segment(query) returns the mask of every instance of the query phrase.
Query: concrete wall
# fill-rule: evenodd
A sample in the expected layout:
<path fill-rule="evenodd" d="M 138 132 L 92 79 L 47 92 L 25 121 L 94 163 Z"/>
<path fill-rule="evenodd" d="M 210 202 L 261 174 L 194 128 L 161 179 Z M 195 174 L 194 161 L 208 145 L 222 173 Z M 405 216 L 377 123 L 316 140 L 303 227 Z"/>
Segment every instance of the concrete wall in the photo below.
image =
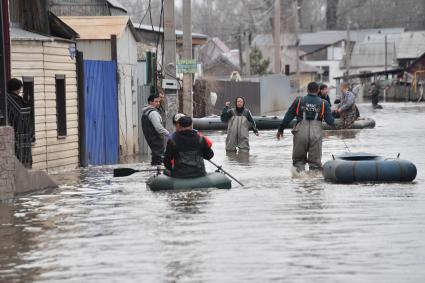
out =
<path fill-rule="evenodd" d="M 291 93 L 289 77 L 283 75 L 277 74 L 272 75 L 262 76 L 260 79 L 260 87 L 261 115 L 272 115 L 280 112 L 289 108 L 296 96 L 296 94 Z"/>
<path fill-rule="evenodd" d="M 0 127 L 0 201 L 14 198 L 16 195 L 31 192 L 37 190 L 58 187 L 44 171 L 27 170 L 16 158 L 14 152 L 14 133 L 13 128 L 8 126 L 9 127 Z"/>
<path fill-rule="evenodd" d="M 15 185 L 14 180 L 14 170 L 15 166 L 13 156 L 14 158 L 14 142 L 13 127 L 0 127 L 0 200 L 9 199 L 14 196 L 14 189 Z"/>

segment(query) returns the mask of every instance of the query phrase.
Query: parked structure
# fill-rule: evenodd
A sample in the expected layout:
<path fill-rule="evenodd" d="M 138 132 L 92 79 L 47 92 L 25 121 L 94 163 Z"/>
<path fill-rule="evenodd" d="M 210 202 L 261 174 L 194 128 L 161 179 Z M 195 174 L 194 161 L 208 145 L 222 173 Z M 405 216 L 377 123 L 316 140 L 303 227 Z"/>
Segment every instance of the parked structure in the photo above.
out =
<path fill-rule="evenodd" d="M 105 110 L 115 108 L 110 103 L 118 102 L 118 122 L 117 133 L 111 137 L 119 136 L 119 150 L 121 157 L 139 153 L 138 138 L 139 127 L 138 110 L 141 106 L 138 101 L 136 84 L 137 80 L 137 35 L 128 16 L 97 16 L 95 17 L 60 17 L 63 21 L 78 32 L 80 36 L 77 41 L 77 49 L 83 52 L 85 63 L 101 64 L 100 61 L 116 62 L 116 82 L 111 85 L 109 90 L 116 85 L 117 95 L 113 91 L 108 99 L 109 103 L 103 105 L 105 111 L 95 113 L 92 121 L 87 120 L 89 133 L 91 127 L 95 127 L 96 121 L 105 121 L 106 116 L 114 113 Z M 114 76 L 110 76 L 114 64 L 107 66 L 98 65 L 97 69 L 92 69 L 92 76 L 98 76 L 91 80 L 86 73 L 86 84 L 94 83 L 98 79 L 99 83 L 98 87 L 93 89 L 92 95 L 96 95 L 100 100 L 103 92 L 100 88 L 105 85 L 99 82 L 110 82 L 114 80 Z M 89 137 L 86 144 L 94 144 L 103 143 L 108 147 L 101 152 L 115 151 L 118 146 L 117 142 L 108 140 L 105 135 L 98 134 L 97 136 Z M 115 122 L 112 118 L 111 124 L 103 124 L 103 131 L 110 131 Z M 115 163 L 107 158 L 103 161 L 89 162 L 90 164 L 109 163 Z M 98 104 L 99 100 L 93 99 L 91 103 Z M 90 105 L 86 105 L 86 109 L 90 109 Z M 86 85 L 86 89 L 91 87 Z"/>

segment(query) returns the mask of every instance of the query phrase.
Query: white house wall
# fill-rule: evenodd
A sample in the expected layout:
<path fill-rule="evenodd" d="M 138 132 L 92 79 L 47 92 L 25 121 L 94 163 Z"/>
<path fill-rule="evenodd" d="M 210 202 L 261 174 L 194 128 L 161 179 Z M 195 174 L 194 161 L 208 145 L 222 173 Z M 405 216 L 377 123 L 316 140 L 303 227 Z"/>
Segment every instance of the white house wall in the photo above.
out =
<path fill-rule="evenodd" d="M 331 46 L 327 48 L 327 59 L 330 60 L 342 60 L 344 52 L 342 47 Z"/>
<path fill-rule="evenodd" d="M 111 59 L 111 45 L 110 40 L 82 40 L 77 42 L 77 48 L 78 50 L 83 52 L 84 60 L 97 60 L 110 61 Z"/>
<path fill-rule="evenodd" d="M 319 67 L 324 66 L 328 66 L 329 68 L 329 81 L 327 82 L 322 82 L 328 84 L 331 86 L 335 86 L 336 82 L 333 78 L 343 76 L 344 70 L 340 69 L 340 61 L 302 61 L 312 66 Z"/>
<path fill-rule="evenodd" d="M 61 170 L 72 169 L 78 167 L 78 123 L 77 90 L 76 68 L 75 59 L 70 59 L 68 48 L 70 43 L 56 41 L 52 42 L 48 41 L 44 42 L 40 41 L 12 41 L 11 52 L 12 77 L 22 79 L 23 76 L 34 77 L 34 104 L 35 126 L 35 135 L 36 141 L 32 144 L 33 169 L 42 170 L 53 172 Z M 55 75 L 65 75 L 66 91 L 66 104 L 67 136 L 58 138 L 57 129 L 56 100 Z"/>
<path fill-rule="evenodd" d="M 119 94 L 118 92 L 119 123 L 119 130 L 121 154 L 123 156 L 132 155 L 139 152 L 139 145 L 138 140 L 140 124 L 138 117 L 138 108 L 143 106 L 138 105 L 137 90 L 137 44 L 135 39 L 129 28 L 127 26 L 125 30 L 117 40 L 117 50 L 118 72 L 119 79 L 118 84 Z"/>

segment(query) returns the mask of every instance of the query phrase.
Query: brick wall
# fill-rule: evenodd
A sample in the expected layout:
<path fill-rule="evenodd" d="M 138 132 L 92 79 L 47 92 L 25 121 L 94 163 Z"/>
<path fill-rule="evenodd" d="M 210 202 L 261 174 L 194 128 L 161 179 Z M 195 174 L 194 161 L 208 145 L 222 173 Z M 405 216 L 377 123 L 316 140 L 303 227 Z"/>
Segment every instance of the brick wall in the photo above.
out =
<path fill-rule="evenodd" d="M 15 167 L 14 154 L 14 148 L 13 127 L 0 127 L 0 200 L 8 199 L 13 198 L 14 194 L 15 187 L 14 176 Z"/>

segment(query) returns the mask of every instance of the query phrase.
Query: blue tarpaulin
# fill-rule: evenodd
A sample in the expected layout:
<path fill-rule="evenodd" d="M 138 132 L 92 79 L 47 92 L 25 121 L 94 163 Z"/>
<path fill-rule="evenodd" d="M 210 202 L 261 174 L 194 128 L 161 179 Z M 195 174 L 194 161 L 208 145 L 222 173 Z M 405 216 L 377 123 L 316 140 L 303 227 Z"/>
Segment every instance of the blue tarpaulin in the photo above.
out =
<path fill-rule="evenodd" d="M 116 164 L 119 158 L 118 116 L 118 107 L 116 73 L 116 63 L 113 61 L 106 61 L 84 60 L 85 109 L 86 151 L 86 159 L 88 164 L 93 165 Z"/>

